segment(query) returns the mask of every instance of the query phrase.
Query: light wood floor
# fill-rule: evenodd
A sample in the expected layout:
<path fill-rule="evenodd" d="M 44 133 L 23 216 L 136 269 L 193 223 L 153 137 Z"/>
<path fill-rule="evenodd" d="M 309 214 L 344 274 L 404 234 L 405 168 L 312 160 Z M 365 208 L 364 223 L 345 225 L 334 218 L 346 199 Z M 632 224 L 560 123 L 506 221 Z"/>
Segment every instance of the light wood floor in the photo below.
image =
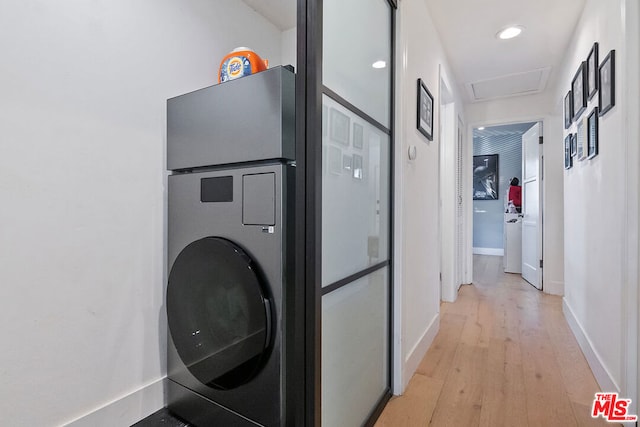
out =
<path fill-rule="evenodd" d="M 563 316 L 561 297 L 551 296 L 538 291 L 522 279 L 520 275 L 505 274 L 502 269 L 502 257 L 474 256 L 474 284 L 463 286 L 455 303 L 442 303 L 439 332 L 408 386 L 404 395 L 391 399 L 375 426 L 452 426 L 459 427 L 486 426 L 582 426 L 611 425 L 602 419 L 594 420 L 589 415 L 595 393 L 599 388 L 583 355 Z"/>

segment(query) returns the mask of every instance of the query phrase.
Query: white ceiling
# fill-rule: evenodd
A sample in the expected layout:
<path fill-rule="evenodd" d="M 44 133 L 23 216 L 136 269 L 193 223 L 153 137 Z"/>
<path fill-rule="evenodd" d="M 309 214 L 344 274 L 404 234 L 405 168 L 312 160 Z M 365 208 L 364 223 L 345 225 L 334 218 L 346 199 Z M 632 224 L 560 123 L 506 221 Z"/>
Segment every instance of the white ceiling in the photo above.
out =
<path fill-rule="evenodd" d="M 297 0 L 243 0 L 243 2 L 263 16 L 282 31 L 290 29 L 296 26 L 296 22 Z"/>
<path fill-rule="evenodd" d="M 557 69 L 563 59 L 563 55 L 586 0 L 426 0 L 460 89 L 467 102 L 476 102 L 505 97 L 538 93 L 554 86 Z M 250 7 L 270 21 L 283 32 L 296 26 L 296 0 L 242 0 Z M 520 36 L 510 40 L 500 40 L 495 36 L 499 30 L 512 25 L 519 25 L 526 28 Z"/>
<path fill-rule="evenodd" d="M 557 69 L 563 59 L 563 55 L 584 6 L 585 0 L 426 0 L 457 81 L 468 103 L 510 96 L 538 93 L 553 86 Z M 500 40 L 495 36 L 498 31 L 512 25 L 519 25 L 526 28 L 520 36 L 509 40 Z"/>

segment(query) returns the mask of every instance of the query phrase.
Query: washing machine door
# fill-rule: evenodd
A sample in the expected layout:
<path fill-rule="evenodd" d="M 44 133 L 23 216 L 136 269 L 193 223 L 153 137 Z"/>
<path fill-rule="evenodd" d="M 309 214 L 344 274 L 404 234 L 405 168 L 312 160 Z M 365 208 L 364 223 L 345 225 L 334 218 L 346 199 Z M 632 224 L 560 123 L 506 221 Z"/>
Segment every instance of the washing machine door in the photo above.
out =
<path fill-rule="evenodd" d="M 216 237 L 208 237 L 189 244 L 177 257 L 170 272 L 167 291 L 167 313 L 169 330 L 178 354 L 189 371 L 202 383 L 217 389 L 229 389 L 237 387 L 249 381 L 259 373 L 270 352 L 272 312 L 265 286 L 255 263 L 240 247 L 228 240 Z"/>

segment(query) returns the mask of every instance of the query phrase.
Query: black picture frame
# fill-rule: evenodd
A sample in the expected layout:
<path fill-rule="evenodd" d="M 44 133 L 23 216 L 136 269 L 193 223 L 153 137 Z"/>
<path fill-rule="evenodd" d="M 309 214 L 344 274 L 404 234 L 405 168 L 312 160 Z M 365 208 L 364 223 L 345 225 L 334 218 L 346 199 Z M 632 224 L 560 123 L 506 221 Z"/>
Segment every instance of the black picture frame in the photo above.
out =
<path fill-rule="evenodd" d="M 586 62 L 582 61 L 575 74 L 571 84 L 573 112 L 572 118 L 574 122 L 577 120 L 585 109 L 587 105 L 586 86 Z"/>
<path fill-rule="evenodd" d="M 598 90 L 599 86 L 599 73 L 598 50 L 598 43 L 595 41 L 587 58 L 586 65 L 586 71 L 587 75 L 586 80 L 587 88 L 588 100 L 591 100 L 595 95 Z"/>
<path fill-rule="evenodd" d="M 417 128 L 429 141 L 433 141 L 433 127 L 434 105 L 434 98 L 421 78 L 419 78 L 417 82 Z"/>
<path fill-rule="evenodd" d="M 564 123 L 565 129 L 568 129 L 571 125 L 573 121 L 573 103 L 572 92 L 570 89 L 564 98 Z"/>
<path fill-rule="evenodd" d="M 570 133 L 565 137 L 564 142 L 564 148 L 565 152 L 564 163 L 564 168 L 567 170 L 571 168 L 572 166 L 572 157 L 571 153 L 573 144 L 573 134 Z"/>
<path fill-rule="evenodd" d="M 599 92 L 599 116 L 603 116 L 615 106 L 615 50 L 611 50 L 599 66 L 599 81 L 600 85 Z"/>
<path fill-rule="evenodd" d="M 598 112 L 599 107 L 594 107 L 594 108 L 587 118 L 587 158 L 591 159 L 598 155 L 598 119 L 599 115 Z"/>
<path fill-rule="evenodd" d="M 473 200 L 499 200 L 499 154 L 492 154 L 490 155 L 477 155 L 473 156 Z"/>
<path fill-rule="evenodd" d="M 575 140 L 572 135 L 573 134 L 568 134 L 571 136 L 570 143 L 570 153 L 571 157 L 575 157 L 577 154 L 577 137 Z"/>
<path fill-rule="evenodd" d="M 585 160 L 587 156 L 586 137 L 587 129 L 586 131 L 585 119 L 578 121 L 575 135 L 577 147 L 576 159 L 579 161 Z"/>

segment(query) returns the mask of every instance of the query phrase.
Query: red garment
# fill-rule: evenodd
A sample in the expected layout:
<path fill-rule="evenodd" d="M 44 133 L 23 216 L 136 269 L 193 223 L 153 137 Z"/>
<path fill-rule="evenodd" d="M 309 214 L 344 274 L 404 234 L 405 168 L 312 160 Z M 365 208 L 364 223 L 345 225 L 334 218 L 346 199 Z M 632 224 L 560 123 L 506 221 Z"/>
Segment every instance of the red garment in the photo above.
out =
<path fill-rule="evenodd" d="M 508 196 L 508 200 L 512 201 L 513 203 L 516 207 L 520 207 L 522 206 L 521 197 L 521 187 L 519 186 L 510 186 Z"/>

